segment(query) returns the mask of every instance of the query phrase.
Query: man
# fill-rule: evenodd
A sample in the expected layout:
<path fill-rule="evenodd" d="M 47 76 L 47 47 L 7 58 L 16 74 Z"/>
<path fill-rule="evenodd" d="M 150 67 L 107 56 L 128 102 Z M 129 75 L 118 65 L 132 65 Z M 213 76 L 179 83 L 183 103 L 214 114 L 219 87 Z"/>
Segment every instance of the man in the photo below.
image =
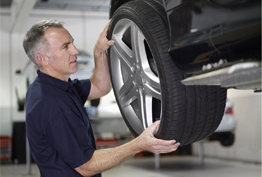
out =
<path fill-rule="evenodd" d="M 78 51 L 74 45 L 74 40 L 70 34 L 63 26 L 62 22 L 55 20 L 43 20 L 33 25 L 26 35 L 23 44 L 26 53 L 39 69 L 37 72 L 38 76 L 28 89 L 26 100 L 26 113 L 27 131 L 32 155 L 40 170 L 41 176 L 46 177 L 100 176 L 102 172 L 116 166 L 125 160 L 139 152 L 144 150 L 156 153 L 167 153 L 176 150 L 179 145 L 175 140 L 166 141 L 154 138 L 153 133 L 158 126 L 159 122 L 156 122 L 142 133 L 139 137 L 119 147 L 97 150 L 96 149 L 94 137 L 87 113 L 84 108 L 84 104 L 87 99 L 93 99 L 101 97 L 108 93 L 111 89 L 111 85 L 108 66 L 106 51 L 115 42 L 106 38 L 109 22 L 101 33 L 94 49 L 95 68 L 94 73 L 90 79 L 84 80 L 71 80 L 69 76 L 77 71 L 77 59 Z"/>

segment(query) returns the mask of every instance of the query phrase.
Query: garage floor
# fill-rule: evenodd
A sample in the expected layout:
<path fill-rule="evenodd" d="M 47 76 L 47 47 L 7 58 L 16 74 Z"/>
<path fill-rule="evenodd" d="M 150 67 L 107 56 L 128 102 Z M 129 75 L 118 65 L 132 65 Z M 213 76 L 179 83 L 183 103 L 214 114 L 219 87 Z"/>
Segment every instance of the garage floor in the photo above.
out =
<path fill-rule="evenodd" d="M 209 158 L 205 158 L 205 164 L 202 166 L 199 164 L 198 157 L 194 156 L 160 156 L 160 169 L 155 169 L 154 157 L 136 157 L 132 158 L 115 168 L 103 173 L 102 177 L 192 177 L 232 177 L 261 177 L 261 164 L 248 163 L 233 161 Z M 32 164 L 32 170 L 31 168 L 32 175 L 27 175 L 27 170 L 26 165 L 10 165 L 4 164 L 0 166 L 1 170 L 1 177 L 40 177 L 36 164 Z"/>

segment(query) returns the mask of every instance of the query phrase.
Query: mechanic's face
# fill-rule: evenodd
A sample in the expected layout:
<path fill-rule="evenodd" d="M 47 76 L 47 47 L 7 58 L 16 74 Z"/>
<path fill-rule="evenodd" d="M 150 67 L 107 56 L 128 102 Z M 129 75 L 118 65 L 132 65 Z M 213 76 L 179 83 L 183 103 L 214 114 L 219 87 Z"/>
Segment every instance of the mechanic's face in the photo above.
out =
<path fill-rule="evenodd" d="M 77 72 L 77 56 L 79 52 L 76 48 L 73 43 L 74 40 L 70 34 L 66 29 L 62 28 L 55 28 L 51 27 L 46 30 L 44 36 L 47 41 L 47 45 L 49 56 L 48 69 L 52 76 L 61 79 L 65 81 L 67 81 L 70 75 L 76 72 Z"/>

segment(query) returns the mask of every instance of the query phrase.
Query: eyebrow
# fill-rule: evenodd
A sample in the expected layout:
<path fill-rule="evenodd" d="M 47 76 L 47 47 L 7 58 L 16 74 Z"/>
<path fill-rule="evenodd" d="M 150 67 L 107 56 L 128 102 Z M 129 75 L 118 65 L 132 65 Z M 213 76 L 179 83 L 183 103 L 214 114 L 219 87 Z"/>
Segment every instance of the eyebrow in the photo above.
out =
<path fill-rule="evenodd" d="M 67 42 L 63 43 L 64 44 L 60 47 L 63 48 L 65 46 L 70 44 L 72 42 Z"/>
<path fill-rule="evenodd" d="M 63 48 L 65 46 L 70 44 L 72 42 L 67 42 L 63 43 L 64 44 L 60 47 Z M 74 43 L 74 39 L 73 38 L 72 43 Z"/>

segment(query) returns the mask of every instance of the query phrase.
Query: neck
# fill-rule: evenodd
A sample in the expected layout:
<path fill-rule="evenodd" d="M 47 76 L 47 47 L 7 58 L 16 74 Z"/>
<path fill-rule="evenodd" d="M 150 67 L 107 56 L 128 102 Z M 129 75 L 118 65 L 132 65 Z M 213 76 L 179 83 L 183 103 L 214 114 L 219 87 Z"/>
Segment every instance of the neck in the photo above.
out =
<path fill-rule="evenodd" d="M 63 81 L 68 82 L 69 76 L 71 75 L 66 76 L 68 75 L 62 75 L 58 73 L 53 71 L 46 68 L 45 69 L 43 68 L 39 70 L 41 71 L 41 72 L 45 74 L 55 78 Z"/>

